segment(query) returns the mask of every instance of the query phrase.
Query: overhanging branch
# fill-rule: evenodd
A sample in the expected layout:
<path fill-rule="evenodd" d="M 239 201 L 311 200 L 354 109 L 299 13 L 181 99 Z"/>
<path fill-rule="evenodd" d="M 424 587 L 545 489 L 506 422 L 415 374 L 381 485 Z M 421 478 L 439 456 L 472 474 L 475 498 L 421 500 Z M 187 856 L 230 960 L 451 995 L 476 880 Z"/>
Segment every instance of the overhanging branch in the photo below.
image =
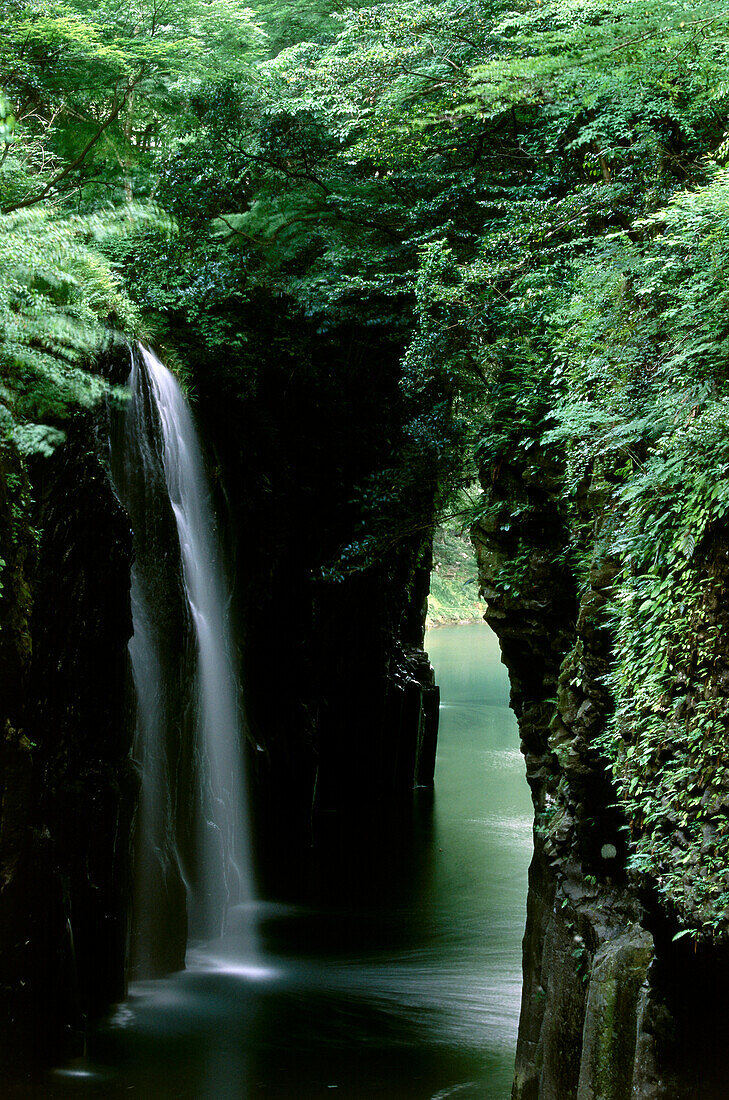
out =
<path fill-rule="evenodd" d="M 6 214 L 35 205 L 41 202 L 67 177 L 82 164 L 88 154 L 119 115 L 133 90 L 146 73 L 144 66 L 134 79 L 129 81 L 119 99 L 109 115 L 75 158 L 60 171 L 36 194 L 2 208 L 2 213 Z"/>

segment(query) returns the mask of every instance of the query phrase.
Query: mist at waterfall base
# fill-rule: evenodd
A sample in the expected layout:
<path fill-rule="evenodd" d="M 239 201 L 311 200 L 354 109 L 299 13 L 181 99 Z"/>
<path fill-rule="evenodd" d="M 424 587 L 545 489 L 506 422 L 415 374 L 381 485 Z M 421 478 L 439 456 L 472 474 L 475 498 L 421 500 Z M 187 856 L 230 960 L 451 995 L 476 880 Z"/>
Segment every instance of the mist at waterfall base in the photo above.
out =
<path fill-rule="evenodd" d="M 224 1100 L 257 1096 L 288 1100 L 335 1096 L 348 1100 L 474 1100 L 505 1100 L 510 1096 L 519 1008 L 527 868 L 531 850 L 531 808 L 514 718 L 508 707 L 508 686 L 495 638 L 484 624 L 433 629 L 426 642 L 442 688 L 441 728 L 435 792 L 418 791 L 414 806 L 393 818 L 378 808 L 354 835 L 339 829 L 321 853 L 316 880 L 305 900 L 262 900 L 244 909 L 256 922 L 259 960 L 251 968 L 247 940 L 234 932 L 188 951 L 187 970 L 163 979 L 134 983 L 128 1000 L 90 1037 L 88 1058 L 45 1081 L 37 1096 L 149 1097 Z"/>

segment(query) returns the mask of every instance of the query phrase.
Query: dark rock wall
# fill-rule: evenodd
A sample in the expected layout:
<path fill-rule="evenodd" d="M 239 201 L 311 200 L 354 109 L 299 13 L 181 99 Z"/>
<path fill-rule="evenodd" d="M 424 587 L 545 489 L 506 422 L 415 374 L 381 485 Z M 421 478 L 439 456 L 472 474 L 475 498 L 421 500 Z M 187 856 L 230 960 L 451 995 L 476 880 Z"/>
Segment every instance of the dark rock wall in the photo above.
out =
<path fill-rule="evenodd" d="M 34 648 L 29 687 L 29 724 L 43 759 L 36 778 L 38 808 L 53 840 L 53 855 L 64 894 L 64 909 L 73 937 L 76 972 L 82 1009 L 93 1014 L 124 994 L 125 910 L 129 868 L 129 837 L 137 783 L 130 757 L 132 724 L 130 720 L 127 643 L 132 631 L 128 584 L 132 555 L 130 524 L 113 491 L 105 463 L 106 429 L 101 423 L 89 438 L 88 427 L 80 425 L 49 468 L 44 467 L 36 488 L 42 533 L 33 617 Z"/>
<path fill-rule="evenodd" d="M 349 343 L 303 365 L 272 342 L 271 352 L 249 385 L 229 363 L 196 375 L 198 415 L 212 454 L 211 468 L 230 564 L 240 636 L 254 800 L 265 890 L 282 867 L 306 869 L 316 842 L 329 843 L 341 820 L 360 821 L 388 803 L 407 806 L 413 787 L 433 784 L 439 694 L 422 644 L 429 574 L 429 489 L 412 501 L 413 516 L 368 569 L 328 579 L 325 572 L 369 522 L 358 490 L 393 454 L 402 411 L 398 406 L 396 354 Z M 0 606 L 0 697 L 3 734 L 0 755 L 0 1008 L 8 1059 L 22 1038 L 41 1059 L 57 1059 L 80 1051 L 86 1022 L 124 995 L 130 889 L 130 852 L 138 779 L 131 755 L 135 707 L 126 645 L 132 630 L 129 591 L 133 547 L 130 521 L 116 497 L 108 470 L 109 413 L 80 414 L 54 455 L 24 464 L 6 447 L 0 481 L 0 554 L 6 562 Z M 117 382 L 127 376 L 128 352 L 102 365 Z"/>
<path fill-rule="evenodd" d="M 488 602 L 487 620 L 498 635 L 509 676 L 535 809 L 535 851 L 530 871 L 523 962 L 524 979 L 513 1100 L 669 1100 L 725 1097 L 729 1062 L 725 1052 L 729 1018 L 723 995 L 727 958 L 721 947 L 693 949 L 689 940 L 673 941 L 674 927 L 645 883 L 625 870 L 627 828 L 616 806 L 606 768 L 594 745 L 609 712 L 610 700 L 603 681 L 610 659 L 610 636 L 601 615 L 616 568 L 612 561 L 592 562 L 589 587 L 578 596 L 573 578 L 564 563 L 568 529 L 561 514 L 558 471 L 545 457 L 536 477 L 514 461 L 481 472 L 491 512 L 473 531 L 483 593 Z M 519 583 L 506 591 L 500 582 L 501 568 L 518 550 L 524 566 Z M 514 501 L 519 501 L 521 520 L 514 523 Z"/>
<path fill-rule="evenodd" d="M 378 544 L 367 569 L 340 567 L 343 553 L 382 521 L 382 508 L 364 498 L 372 477 L 397 462 L 403 414 L 398 386 L 399 348 L 369 344 L 366 333 L 354 332 L 325 337 L 287 321 L 278 309 L 256 318 L 248 359 L 224 364 L 197 364 L 194 375 L 198 414 L 218 464 L 219 511 L 227 531 L 241 642 L 245 703 L 252 753 L 251 772 L 263 886 L 276 887 L 277 868 L 301 865 L 304 876 L 312 842 L 326 821 L 367 812 L 367 807 L 408 796 L 414 785 L 432 784 L 439 698 L 422 646 L 430 566 L 432 489 L 422 489 L 406 499 L 405 512 Z"/>
<path fill-rule="evenodd" d="M 1 633 L 13 652 L 2 654 L 3 675 L 12 688 L 2 697 L 5 732 L 3 743 L 0 911 L 4 1038 L 12 1044 L 24 1037 L 45 1056 L 69 1053 L 80 1046 L 85 1020 L 123 995 L 130 832 L 137 783 L 130 759 L 127 642 L 131 633 L 129 578 L 132 550 L 128 521 L 113 492 L 105 464 L 106 426 L 103 417 L 82 416 L 69 430 L 67 442 L 49 458 L 37 458 L 29 465 L 31 503 L 24 510 L 25 535 L 15 560 L 15 588 L 5 591 Z"/>
<path fill-rule="evenodd" d="M 24 1008 L 23 982 L 29 965 L 27 915 L 19 884 L 26 869 L 32 801 L 33 765 L 33 746 L 25 731 L 24 688 L 29 673 L 32 651 L 30 620 L 32 609 L 31 583 L 35 567 L 35 542 L 27 513 L 28 481 L 20 458 L 9 444 L 0 449 L 0 558 L 2 565 L 0 596 L 0 693 L 2 726 L 0 740 L 0 781 L 2 797 L 0 804 L 0 999 L 3 1006 L 2 1033 L 11 1033 Z"/>

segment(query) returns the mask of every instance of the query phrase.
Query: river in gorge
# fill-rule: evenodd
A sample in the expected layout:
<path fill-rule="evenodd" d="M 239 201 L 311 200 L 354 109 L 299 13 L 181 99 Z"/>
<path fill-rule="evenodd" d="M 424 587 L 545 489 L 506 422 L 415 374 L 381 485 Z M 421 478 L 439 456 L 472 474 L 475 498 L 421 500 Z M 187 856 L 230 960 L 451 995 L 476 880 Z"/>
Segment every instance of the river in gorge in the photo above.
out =
<path fill-rule="evenodd" d="M 417 791 L 414 805 L 395 819 L 379 812 L 353 836 L 345 831 L 321 853 L 315 888 L 303 899 L 258 901 L 240 912 L 241 925 L 257 922 L 259 946 L 255 958 L 239 948 L 244 937 L 233 930 L 221 940 L 189 949 L 186 970 L 167 978 L 134 983 L 128 1000 L 91 1036 L 87 1057 L 54 1073 L 24 1095 L 51 1097 L 127 1097 L 223 1100 L 234 1098 L 384 1100 L 505 1100 L 510 1095 L 521 986 L 521 951 L 531 839 L 531 806 L 514 717 L 508 707 L 508 683 L 494 636 L 483 623 L 430 630 L 426 643 L 443 694 L 435 792 Z"/>

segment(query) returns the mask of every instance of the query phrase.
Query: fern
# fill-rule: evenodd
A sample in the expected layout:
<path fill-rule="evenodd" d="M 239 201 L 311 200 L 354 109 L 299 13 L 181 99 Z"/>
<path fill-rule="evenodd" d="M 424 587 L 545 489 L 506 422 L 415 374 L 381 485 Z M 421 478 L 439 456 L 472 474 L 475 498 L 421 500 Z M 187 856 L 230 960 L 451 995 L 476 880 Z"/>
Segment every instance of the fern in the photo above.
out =
<path fill-rule="evenodd" d="M 135 233 L 139 228 L 162 220 L 155 208 L 132 206 L 120 213 L 68 216 L 47 207 L 29 209 L 1 217 L 0 226 L 4 247 L 0 257 L 0 396 L 6 412 L 0 428 L 6 438 L 12 435 L 23 450 L 48 452 L 63 438 L 62 425 L 76 409 L 94 407 L 108 390 L 108 383 L 94 371 L 94 359 L 111 340 L 133 336 L 140 326 L 140 317 L 103 251 L 104 244 L 119 235 Z"/>

